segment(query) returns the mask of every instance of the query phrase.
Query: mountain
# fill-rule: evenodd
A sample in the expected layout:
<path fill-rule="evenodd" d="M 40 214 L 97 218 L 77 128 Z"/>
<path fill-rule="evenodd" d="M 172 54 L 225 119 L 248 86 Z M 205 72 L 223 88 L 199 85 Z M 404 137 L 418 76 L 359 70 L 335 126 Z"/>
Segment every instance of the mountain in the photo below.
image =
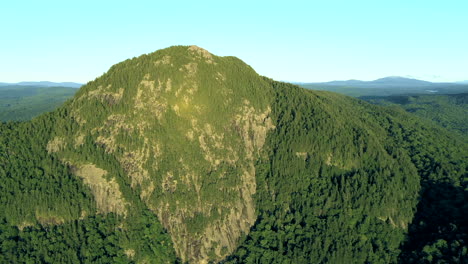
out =
<path fill-rule="evenodd" d="M 435 83 L 414 79 L 395 76 L 387 77 L 371 81 L 350 80 L 346 81 L 334 81 L 322 83 L 313 83 L 316 84 L 328 86 L 345 86 L 359 88 L 380 88 L 403 87 L 418 87 L 431 86 L 435 85 L 439 86 L 443 83 Z"/>
<path fill-rule="evenodd" d="M 387 77 L 379 79 L 372 81 L 372 83 L 376 85 L 393 87 L 396 86 L 418 86 L 416 87 L 425 86 L 429 86 L 433 84 L 431 82 L 414 79 L 395 76 L 391 77 Z"/>
<path fill-rule="evenodd" d="M 5 86 L 25 86 L 44 87 L 66 87 L 75 88 L 79 88 L 84 84 L 79 83 L 69 82 L 59 82 L 61 83 L 45 81 L 40 81 L 38 82 L 28 82 L 8 83 L 0 83 L 0 88 L 4 87 Z"/>
<path fill-rule="evenodd" d="M 385 108 L 334 93 L 308 90 L 260 76 L 248 65 L 234 57 L 218 57 L 199 47 L 175 46 L 127 60 L 111 67 L 108 72 L 80 88 L 73 98 L 57 109 L 26 122 L 1 124 L 0 132 L 0 262 L 13 262 L 188 263 L 324 263 L 417 263 L 427 260 L 461 262 L 466 258 L 468 235 L 466 180 L 467 144 L 441 127 L 433 126 L 403 111 Z"/>
<path fill-rule="evenodd" d="M 401 77 L 387 77 L 371 81 L 350 80 L 346 81 L 336 81 L 320 83 L 303 83 L 298 85 L 305 88 L 315 90 L 323 90 L 335 92 L 355 97 L 368 96 L 392 96 L 405 95 L 428 94 L 455 94 L 468 92 L 468 85 L 459 83 L 436 83 Z"/>

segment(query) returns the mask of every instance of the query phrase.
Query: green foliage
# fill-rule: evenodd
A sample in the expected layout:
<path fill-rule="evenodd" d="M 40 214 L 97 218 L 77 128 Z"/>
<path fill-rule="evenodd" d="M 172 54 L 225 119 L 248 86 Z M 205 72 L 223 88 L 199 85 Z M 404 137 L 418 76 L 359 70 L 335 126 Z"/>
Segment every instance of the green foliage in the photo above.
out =
<path fill-rule="evenodd" d="M 405 228 L 414 214 L 419 186 L 419 179 L 414 166 L 404 150 L 398 147 L 382 128 L 367 119 L 368 115 L 387 115 L 380 109 L 361 105 L 360 101 L 329 93 L 308 92 L 293 86 L 273 82 L 277 95 L 273 114 L 276 120 L 276 130 L 269 135 L 270 157 L 257 165 L 258 179 L 257 197 L 259 212 L 259 219 L 237 251 L 225 262 L 252 263 L 365 263 L 387 263 L 396 262 L 399 252 L 399 247 L 404 238 Z"/>
<path fill-rule="evenodd" d="M 33 122 L 0 124 L 0 216 L 6 217 L 8 222 L 18 225 L 31 225 L 39 221 L 45 224 L 56 224 L 78 218 L 83 211 L 89 213 L 94 212 L 93 198 L 89 191 L 76 177 L 71 174 L 70 169 L 54 156 L 47 153 L 46 147 L 55 119 L 56 115 L 48 115 L 34 120 Z"/>
<path fill-rule="evenodd" d="M 240 175 L 249 173 L 258 148 L 256 143 L 249 149 L 245 141 L 255 139 L 264 124 L 272 97 L 272 87 L 248 66 L 237 58 L 208 55 L 198 48 L 194 50 L 187 47 L 174 47 L 125 61 L 112 67 L 108 73 L 84 86 L 70 103 L 59 110 L 63 112 L 65 122 L 58 127 L 69 126 L 70 130 L 58 129 L 54 131 L 54 137 L 63 138 L 66 146 L 56 155 L 74 164 L 92 163 L 108 172 L 108 176 L 116 179 L 127 201 L 131 201 L 133 207 L 139 205 L 136 200 L 143 200 L 142 204 L 158 214 L 163 224 L 179 241 L 178 251 L 185 255 L 200 256 L 207 243 L 219 243 L 206 238 L 207 229 L 226 228 L 221 226 L 231 217 L 233 207 L 242 207 L 247 195 L 239 191 L 246 179 Z M 236 216 L 239 222 L 254 222 L 253 209 Z M 232 248 L 238 237 L 227 240 L 220 237 L 215 239 L 227 241 L 215 252 L 210 252 L 210 258 L 220 252 L 223 246 Z M 80 135 L 87 135 L 84 144 L 75 147 L 75 139 Z M 250 219 L 243 219 L 248 212 Z M 254 206 L 250 198 L 248 206 Z"/>
<path fill-rule="evenodd" d="M 61 105 L 70 98 L 79 90 L 75 88 L 65 87 L 45 87 L 23 86 L 7 86 L 0 88 L 0 121 L 24 121 L 29 120 L 43 113 L 52 111 Z"/>
<path fill-rule="evenodd" d="M 352 85 L 332 85 L 322 84 L 307 83 L 303 84 L 300 84 L 300 86 L 310 90 L 329 91 L 355 97 L 376 97 L 397 96 L 420 95 L 431 95 L 435 92 L 438 94 L 456 94 L 468 92 L 468 85 L 452 84 L 438 84 L 434 83 L 429 85 L 413 85 L 403 84 L 383 85 L 379 84 L 371 85 L 360 84 Z"/>
<path fill-rule="evenodd" d="M 182 239 L 176 252 L 185 257 L 183 250 L 195 250 L 211 238 L 201 236 L 208 226 L 226 220 L 233 208 L 240 220 L 246 214 L 239 204 L 245 202 L 246 187 L 242 185 L 242 177 L 251 164 L 255 165 L 255 223 L 248 234 L 244 234 L 235 251 L 222 262 L 231 263 L 462 263 L 467 261 L 468 221 L 467 216 L 468 186 L 466 141 L 442 128 L 395 107 L 383 107 L 329 92 L 311 91 L 258 76 L 252 69 L 236 58 L 214 56 L 210 62 L 198 60 L 195 68 L 186 47 L 175 47 L 118 63 L 106 74 L 80 89 L 75 98 L 54 111 L 23 123 L 4 123 L 0 125 L 0 263 L 179 263 L 174 248 L 176 239 Z M 106 171 L 106 180 L 115 182 L 126 206 L 125 214 L 99 213 L 93 190 L 72 172 L 85 163 Z M 394 102 L 413 108 L 416 104 L 427 110 L 413 112 L 435 120 L 430 113 L 436 104 L 452 104 L 457 97 L 407 97 L 405 102 Z M 275 129 L 269 130 L 263 149 L 250 149 L 246 143 L 259 142 L 254 129 L 243 131 L 244 127 L 253 127 L 271 117 Z M 465 112 L 440 110 L 436 116 L 446 127 L 460 130 L 463 120 L 456 121 L 452 118 Z M 215 240 L 205 252 L 209 261 L 231 253 L 228 247 Z M 231 117 L 248 117 L 249 112 L 257 115 L 241 124 Z M 186 97 L 176 95 L 177 87 Z M 194 134 L 191 141 L 187 135 L 191 130 Z M 147 170 L 148 178 L 143 177 L 142 170 Z M 221 161 L 215 164 L 207 156 Z M 169 228 L 174 244 L 164 226 Z M 199 92 L 186 92 L 196 87 Z"/>
<path fill-rule="evenodd" d="M 134 204 L 126 219 L 112 215 L 94 215 L 96 211 L 94 199 L 90 191 L 55 154 L 47 152 L 46 148 L 55 125 L 67 129 L 60 116 L 67 113 L 62 110 L 37 118 L 32 121 L 23 123 L 8 123 L 0 124 L 0 218 L 2 222 L 0 228 L 0 241 L 1 263 L 124 263 L 144 261 L 148 263 L 172 263 L 177 261 L 170 238 L 154 215 L 148 212 L 145 206 L 127 189 L 122 190 L 126 198 Z M 84 141 L 83 153 L 87 158 L 115 175 L 120 175 L 119 180 L 125 180 L 124 174 L 117 162 L 88 140 Z M 134 250 L 133 257 L 129 258 L 124 254 L 125 250 Z M 83 219 L 84 214 L 92 216 Z"/>
<path fill-rule="evenodd" d="M 170 241 L 162 235 L 162 228 L 154 217 L 148 214 L 143 213 L 127 226 L 122 224 L 122 219 L 111 214 L 104 217 L 99 215 L 86 218 L 82 220 L 74 220 L 61 225 L 48 226 L 28 227 L 20 231 L 2 218 L 0 222 L 0 263 L 142 263 L 173 263 L 177 261 L 173 252 Z M 132 249 L 137 255 L 130 253 Z"/>
<path fill-rule="evenodd" d="M 443 127 L 468 139 L 468 93 L 462 93 L 464 94 L 440 95 L 425 95 L 403 96 L 375 97 L 362 97 L 360 98 L 374 104 L 382 105 L 392 107 L 400 107 L 407 111 L 427 120 L 429 120 Z"/>
<path fill-rule="evenodd" d="M 400 263 L 419 263 L 423 262 L 434 263 L 463 263 L 468 261 L 467 251 L 468 231 L 468 219 L 466 214 L 468 197 L 468 180 L 467 175 L 468 161 L 467 144 L 447 131 L 436 126 L 431 126 L 424 121 L 398 111 L 392 111 L 392 115 L 403 121 L 405 126 L 393 124 L 388 127 L 390 132 L 401 136 L 396 137 L 398 143 L 407 150 L 421 177 L 421 191 L 417 211 L 409 228 L 408 236 L 402 247 L 400 258 Z"/>
<path fill-rule="evenodd" d="M 371 263 L 420 262 L 427 259 L 461 262 L 466 258 L 466 218 L 463 214 L 468 196 L 460 185 L 466 184 L 466 145 L 445 131 L 400 111 L 390 111 L 355 100 L 328 93 L 307 93 L 286 85 L 275 83 L 277 94 L 277 104 L 274 110 L 277 121 L 275 133 L 270 134 L 269 140 L 270 151 L 269 158 L 258 164 L 258 181 L 257 196 L 259 215 L 257 223 L 235 253 L 227 259 L 226 263 Z M 422 186 L 417 214 L 413 220 L 420 182 Z M 409 233 L 405 243 L 400 250 L 409 221 Z M 298 159 L 296 152 L 308 153 L 305 159 Z M 332 159 L 328 160 L 327 153 L 333 153 Z"/>

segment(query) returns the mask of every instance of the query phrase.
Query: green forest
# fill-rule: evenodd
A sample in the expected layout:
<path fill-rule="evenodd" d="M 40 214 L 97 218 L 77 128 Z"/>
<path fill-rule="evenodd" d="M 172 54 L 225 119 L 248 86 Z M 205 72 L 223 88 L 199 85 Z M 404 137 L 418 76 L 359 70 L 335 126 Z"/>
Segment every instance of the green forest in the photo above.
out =
<path fill-rule="evenodd" d="M 400 107 L 406 111 L 414 114 L 422 118 L 433 122 L 447 129 L 456 134 L 458 134 L 468 140 L 468 93 L 460 93 L 462 94 L 438 95 L 405 95 L 381 97 L 373 97 L 371 96 L 359 98 L 371 103 L 391 107 Z"/>
<path fill-rule="evenodd" d="M 69 87 L 53 87 L 31 86 L 7 85 L 5 86 L 0 86 L 0 121 L 6 122 L 9 121 L 27 121 L 45 112 L 49 112 L 59 107 L 68 99 L 72 98 L 78 89 Z"/>
<path fill-rule="evenodd" d="M 9 121 L 0 124 L 0 263 L 468 263 L 468 146 L 461 113 L 467 112 L 464 96 L 431 97 L 365 98 L 373 103 L 327 91 L 313 91 L 260 76 L 249 66 L 235 57 L 218 57 L 198 47 L 176 46 L 117 63 L 108 72 L 85 85 L 72 98 L 56 109 L 27 121 Z M 443 106 L 456 103 L 449 111 Z M 435 113 L 436 103 L 442 105 Z"/>
<path fill-rule="evenodd" d="M 260 212 L 259 221 L 228 263 L 306 263 L 311 260 L 318 263 L 463 263 L 467 256 L 467 217 L 464 213 L 466 209 L 468 180 L 466 170 L 466 148 L 459 148 L 461 142 L 446 131 L 436 126 L 428 126 L 427 122 L 400 110 L 387 109 L 370 105 L 361 101 L 325 92 L 310 92 L 306 98 L 304 91 L 276 82 L 282 92 L 278 97 L 286 99 L 278 110 L 290 118 L 281 118 L 287 124 L 280 126 L 285 130 L 299 128 L 289 137 L 277 136 L 272 154 L 265 177 L 269 180 L 264 183 L 271 186 L 268 181 L 277 182 L 274 193 L 286 193 L 284 197 L 292 197 L 277 203 L 264 193 L 263 203 L 268 204 L 265 211 Z M 364 166 L 346 173 L 319 163 L 310 156 L 298 163 L 290 151 L 275 151 L 297 145 L 304 149 L 316 149 L 325 148 L 330 145 L 346 149 L 345 153 L 356 153 Z M 353 128 L 340 127 L 339 137 L 323 140 L 333 133 L 333 125 L 326 125 L 327 118 L 336 124 L 340 120 Z M 398 218 L 411 217 L 408 227 L 409 233 L 403 238 L 404 232 L 398 232 L 395 227 Z M 374 131 L 355 131 L 360 122 L 366 122 L 371 127 L 380 126 Z M 317 110 L 321 101 L 336 103 L 327 112 Z M 377 132 L 382 144 L 370 141 L 366 134 Z M 388 157 L 375 153 L 382 146 Z M 291 188 L 291 179 L 295 177 L 300 177 L 294 181 L 296 188 Z M 297 115 L 301 110 L 311 115 Z M 364 153 L 370 153 L 370 158 L 364 159 Z M 314 133 L 300 128 L 313 128 Z M 286 208 L 277 205 L 286 202 Z M 390 214 L 385 220 L 380 216 Z M 361 150 L 352 149 L 360 145 Z M 343 131 L 351 132 L 347 136 Z M 395 172 L 395 166 L 401 167 Z M 302 168 L 303 177 L 299 176 Z"/>
<path fill-rule="evenodd" d="M 373 81 L 367 82 L 357 81 L 357 83 L 353 83 L 353 80 L 347 81 L 336 81 L 335 84 L 325 83 L 301 83 L 298 85 L 307 89 L 315 90 L 330 91 L 354 97 L 377 97 L 417 95 L 441 95 L 467 93 L 468 91 L 468 85 L 464 84 L 450 83 L 433 83 L 399 77 L 388 77 Z M 420 82 L 416 84 L 407 81 L 399 82 L 391 79 L 399 79 Z M 386 79 L 386 81 L 381 82 Z"/>

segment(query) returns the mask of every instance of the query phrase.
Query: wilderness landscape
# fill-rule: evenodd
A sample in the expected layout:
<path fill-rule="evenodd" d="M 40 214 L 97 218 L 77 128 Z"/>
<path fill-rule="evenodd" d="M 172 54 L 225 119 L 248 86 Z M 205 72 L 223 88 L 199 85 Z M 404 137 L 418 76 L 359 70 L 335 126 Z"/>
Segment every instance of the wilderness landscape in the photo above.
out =
<path fill-rule="evenodd" d="M 408 264 L 468 263 L 468 66 L 467 1 L 378 1 L 366 0 L 344 1 L 245 1 L 150 1 L 144 0 L 122 1 L 35 1 L 2 1 L 0 21 L 0 263 L 103 263 L 284 264 Z"/>
<path fill-rule="evenodd" d="M 34 82 L 24 83 L 12 84 L 0 83 L 0 121 L 24 121 L 29 120 L 45 112 L 50 112 L 61 105 L 73 96 L 81 85 L 77 84 Z"/>
<path fill-rule="evenodd" d="M 117 63 L 101 76 L 81 87 L 72 98 L 55 109 L 24 122 L 3 122 L 0 127 L 0 262 L 9 263 L 370 263 L 462 263 L 467 261 L 467 165 L 468 159 L 465 124 L 462 114 L 466 112 L 466 95 L 378 97 L 364 98 L 372 103 L 332 92 L 305 89 L 293 84 L 275 81 L 256 73 L 254 69 L 238 58 L 217 56 L 197 46 L 174 46 Z M 434 112 L 436 103 L 454 108 Z"/>

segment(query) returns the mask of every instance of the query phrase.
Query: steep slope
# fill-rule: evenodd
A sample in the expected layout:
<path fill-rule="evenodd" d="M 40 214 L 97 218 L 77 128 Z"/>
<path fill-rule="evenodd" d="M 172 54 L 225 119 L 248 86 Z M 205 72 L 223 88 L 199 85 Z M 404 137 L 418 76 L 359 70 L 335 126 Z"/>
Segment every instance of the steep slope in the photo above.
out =
<path fill-rule="evenodd" d="M 245 263 L 306 263 L 311 260 L 315 263 L 391 263 L 397 261 L 398 249 L 413 215 L 419 188 L 419 177 L 408 156 L 396 145 L 381 126 L 369 117 L 377 113 L 370 112 L 356 100 L 329 93 L 308 92 L 290 85 L 272 82 L 278 97 L 272 112 L 277 129 L 271 133 L 266 145 L 270 147 L 268 159 L 262 162 L 263 172 L 258 175 L 259 194 L 259 221 L 234 255 L 228 258 L 228 262 Z"/>
<path fill-rule="evenodd" d="M 468 196 L 466 189 L 468 185 L 466 168 L 468 155 L 465 144 L 449 133 L 404 112 L 385 109 L 357 100 L 327 92 L 308 92 L 291 85 L 273 82 L 277 95 L 277 101 L 273 106 L 272 117 L 277 129 L 271 132 L 266 145 L 271 147 L 269 158 L 259 164 L 258 187 L 259 219 L 245 240 L 234 254 L 227 259 L 226 263 L 397 263 L 418 263 L 425 260 L 434 259 L 458 263 L 467 257 L 466 251 L 467 227 L 462 216 Z M 413 212 L 418 200 L 419 211 L 413 219 Z M 400 249 L 400 244 L 406 239 L 405 248 Z M 445 211 L 444 216 L 439 217 L 437 211 Z M 409 228 L 411 236 L 403 238 Z"/>
<path fill-rule="evenodd" d="M 83 87 L 72 102 L 67 107 L 74 122 L 73 129 L 56 133 L 54 139 L 49 142 L 48 149 L 76 168 L 76 175 L 88 182 L 99 201 L 97 210 L 125 215 L 129 205 L 119 196 L 118 185 L 111 174 L 106 188 L 95 186 L 96 178 L 103 178 L 105 172 L 80 154 L 85 139 L 90 140 L 105 150 L 106 154 L 115 157 L 127 175 L 131 188 L 158 217 L 173 239 L 176 251 L 184 261 L 199 261 L 222 258 L 234 250 L 241 236 L 248 233 L 256 218 L 253 196 L 256 190 L 255 163 L 265 142 L 266 133 L 274 127 L 269 116 L 270 112 L 271 88 L 253 70 L 238 59 L 217 57 L 200 48 L 192 47 L 175 47 L 127 61 L 112 67 L 107 74 Z M 92 174 L 93 179 L 83 175 Z"/>
<path fill-rule="evenodd" d="M 71 262 L 76 261 L 105 262 L 169 263 L 178 261 L 194 263 L 223 262 L 256 263 L 288 262 L 295 263 L 325 262 L 344 263 L 397 263 L 400 249 L 414 217 L 420 193 L 426 193 L 427 181 L 445 180 L 454 186 L 465 186 L 466 164 L 465 144 L 441 131 L 422 125 L 413 117 L 332 93 L 308 91 L 293 85 L 276 82 L 260 76 L 246 64 L 234 57 L 218 57 L 196 46 L 176 46 L 128 60 L 113 66 L 107 73 L 82 87 L 72 100 L 56 111 L 22 124 L 2 124 L 0 167 L 0 199 L 5 213 L 0 218 L 2 252 L 5 262 Z M 409 238 L 404 256 L 417 257 L 422 248 Z M 432 244 L 434 236 L 420 244 Z M 66 253 L 51 256 L 53 250 Z M 464 246 L 462 242 L 457 252 L 463 252 Z"/>
<path fill-rule="evenodd" d="M 103 161 L 104 153 L 88 142 L 84 142 L 84 148 L 81 154 L 90 159 L 97 158 L 96 163 L 107 171 L 95 169 L 91 166 L 84 166 L 78 169 L 47 149 L 52 150 L 50 142 L 53 138 L 53 130 L 69 129 L 69 124 L 65 109 L 61 109 L 50 114 L 44 115 L 29 122 L 0 124 L 0 263 L 127 263 L 131 262 L 144 263 L 174 263 L 176 259 L 171 240 L 155 216 L 146 209 L 139 199 L 135 197 L 122 181 L 124 174 L 116 160 L 110 157 Z M 98 194 L 104 194 L 104 198 L 123 195 L 132 206 L 124 217 L 114 213 L 106 213 L 103 209 L 121 207 L 102 207 L 109 202 Z M 118 190 L 115 183 L 102 177 L 109 174 L 115 176 L 119 181 Z M 97 181 L 90 181 L 82 176 L 92 179 Z M 100 190 L 108 191 L 107 195 Z M 98 172 L 92 175 L 91 171 Z"/>

